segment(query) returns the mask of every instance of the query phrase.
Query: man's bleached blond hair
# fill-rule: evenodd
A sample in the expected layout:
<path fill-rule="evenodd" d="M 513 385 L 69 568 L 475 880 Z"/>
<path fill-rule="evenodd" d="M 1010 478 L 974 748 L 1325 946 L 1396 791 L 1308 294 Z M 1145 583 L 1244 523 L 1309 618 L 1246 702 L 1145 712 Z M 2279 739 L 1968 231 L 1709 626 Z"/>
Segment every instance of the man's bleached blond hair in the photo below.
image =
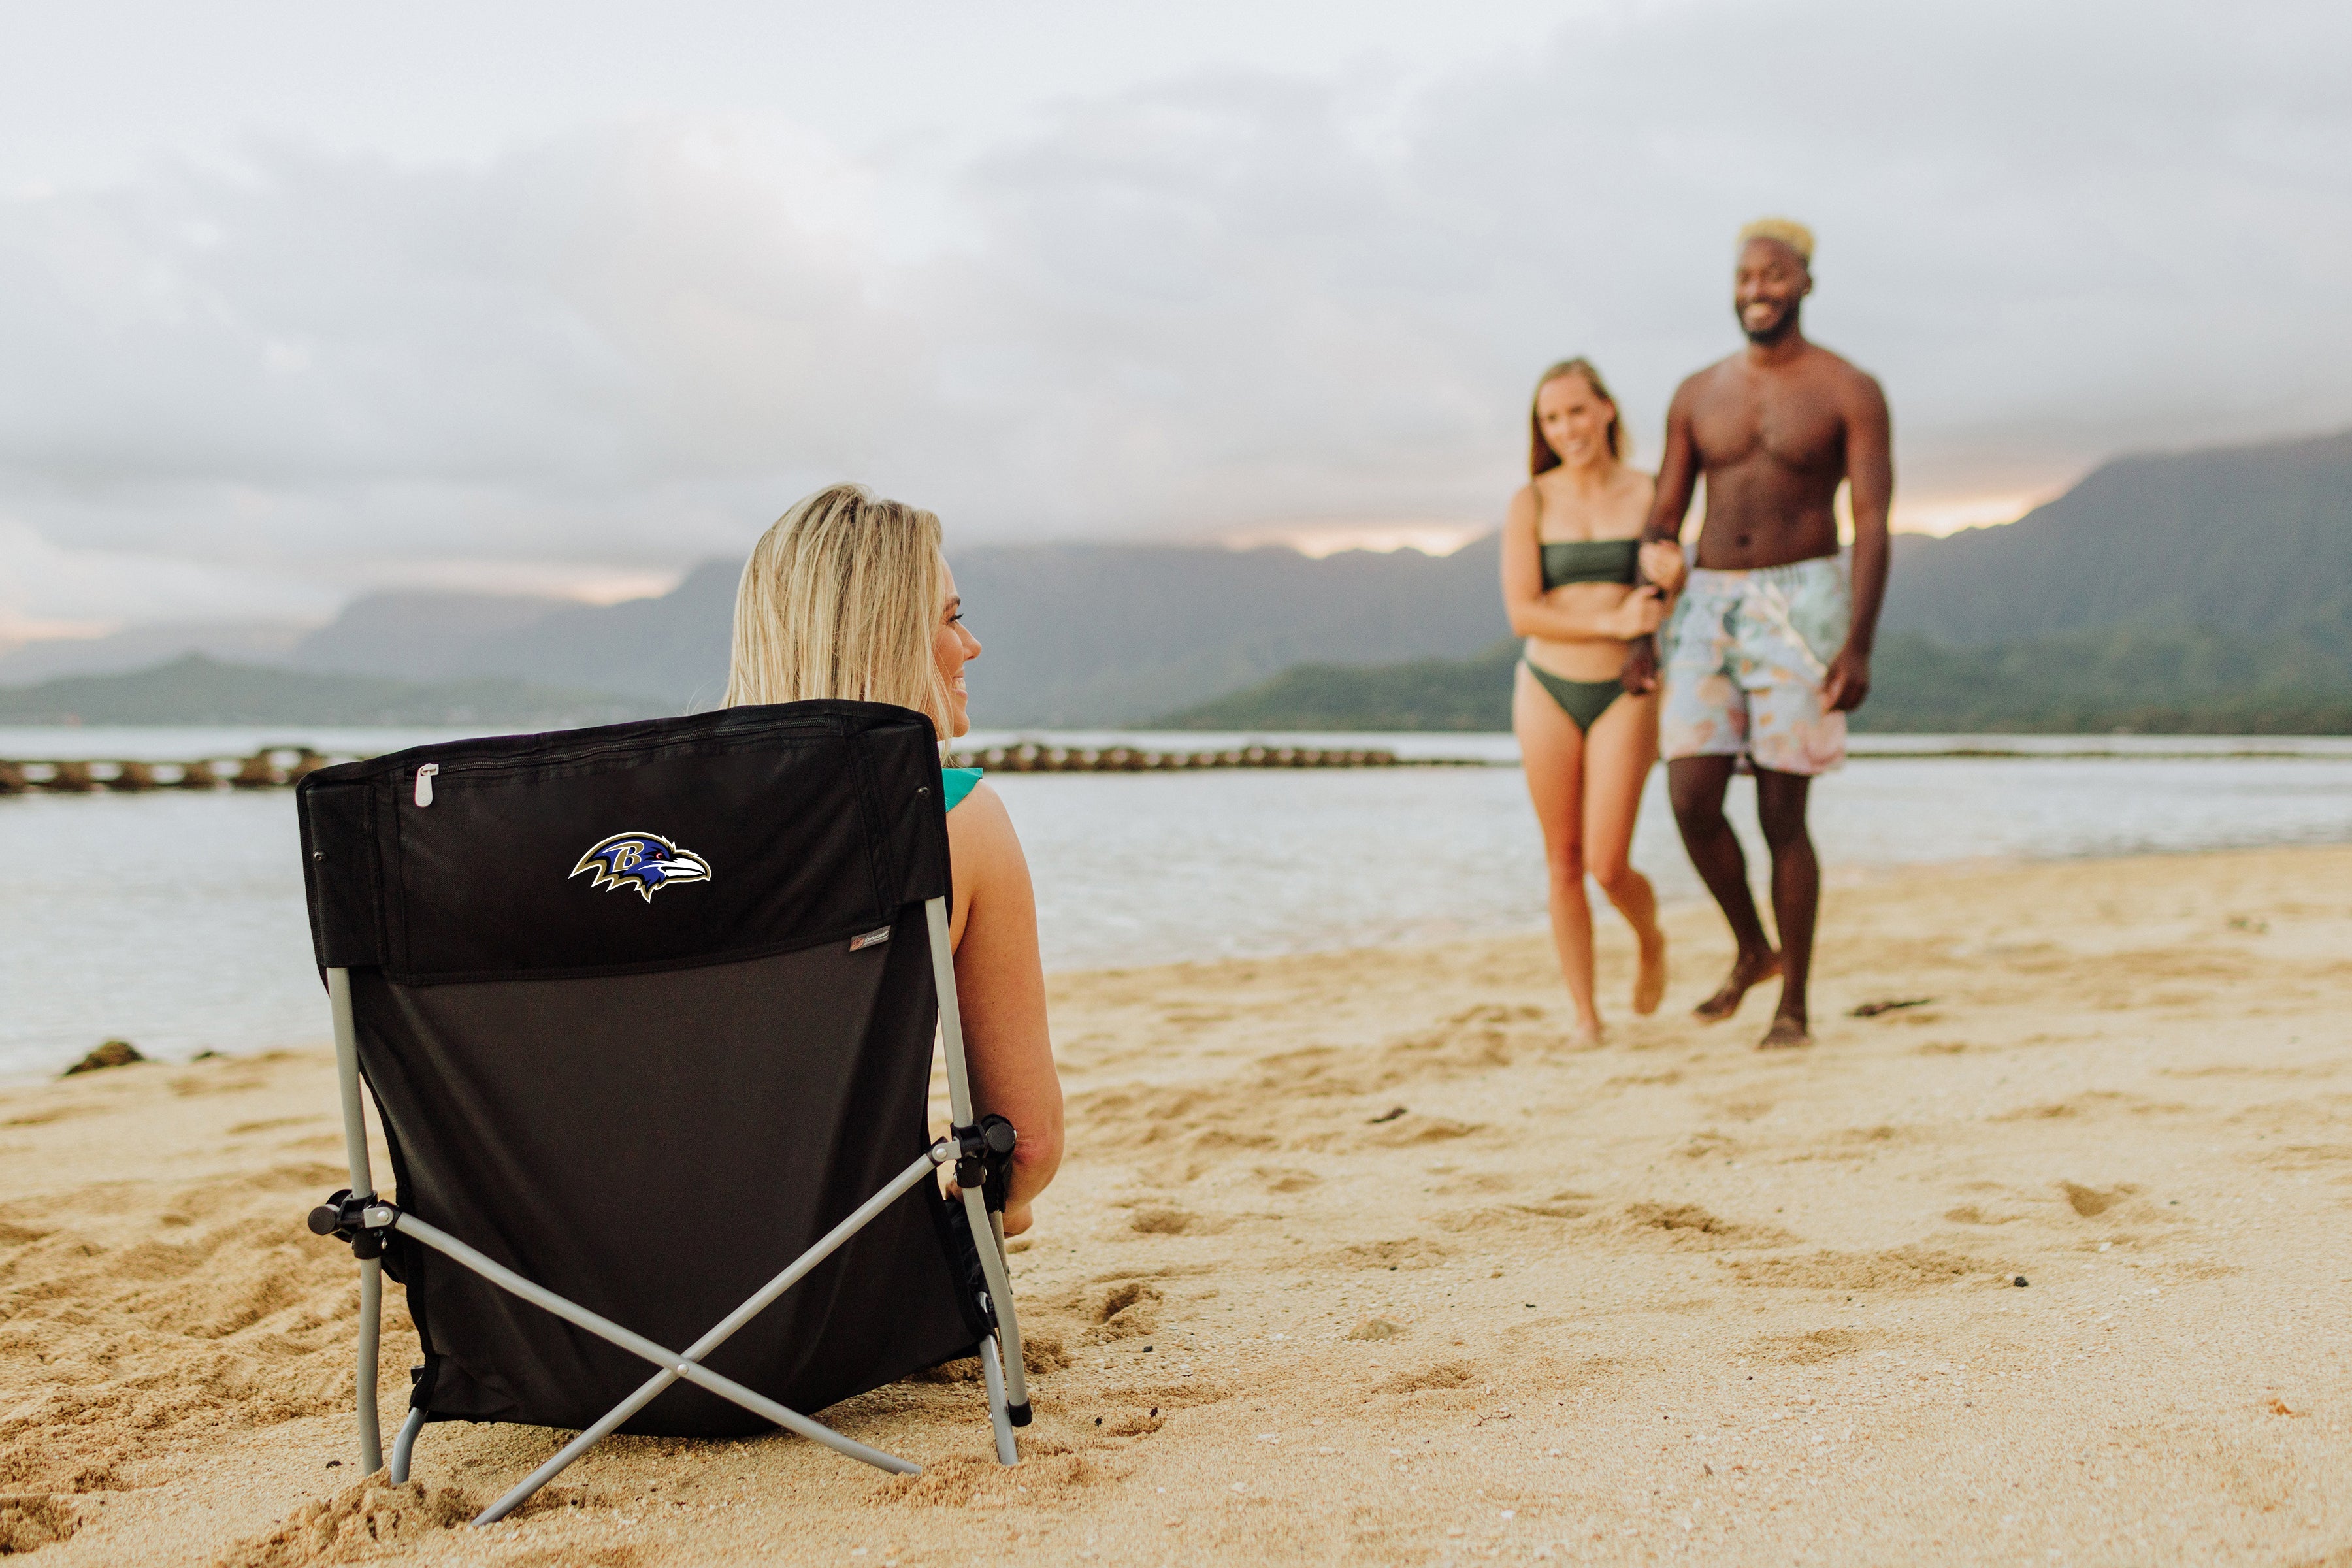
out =
<path fill-rule="evenodd" d="M 1742 247 L 1751 241 L 1760 239 L 1775 241 L 1789 247 L 1809 268 L 1814 252 L 1815 239 L 1810 227 L 1785 217 L 1764 216 L 1750 222 L 1739 231 L 1738 245 Z"/>
<path fill-rule="evenodd" d="M 754 545 L 739 584 L 725 706 L 839 699 L 897 704 L 929 715 L 942 740 L 950 736 L 953 709 L 934 654 L 935 629 L 943 607 L 945 578 L 940 520 L 935 513 L 877 497 L 861 486 L 842 482 L 796 502 Z"/>

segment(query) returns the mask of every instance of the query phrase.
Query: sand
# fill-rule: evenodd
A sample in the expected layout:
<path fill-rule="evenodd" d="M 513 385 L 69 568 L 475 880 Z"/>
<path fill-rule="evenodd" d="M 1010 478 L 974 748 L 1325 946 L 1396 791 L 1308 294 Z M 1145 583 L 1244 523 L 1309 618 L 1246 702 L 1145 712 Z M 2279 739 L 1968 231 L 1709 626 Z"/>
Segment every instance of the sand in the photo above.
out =
<path fill-rule="evenodd" d="M 927 1466 L 919 1479 L 892 1480 L 800 1441 L 611 1440 L 531 1510 L 483 1532 L 459 1521 L 559 1441 L 541 1428 L 431 1427 L 407 1489 L 355 1475 L 347 1405 L 355 1289 L 349 1254 L 304 1232 L 301 1213 L 340 1180 L 330 1063 L 318 1052 L 130 1067 L 0 1094 L 0 1544 L 68 1564 L 376 1562 L 534 1564 L 1338 1562 L 2352 1563 L 2346 1310 L 2352 1298 L 2352 849 L 1928 871 L 1832 890 L 1824 920 L 1814 1049 L 1756 1054 L 1769 998 L 1714 1029 L 1687 1020 L 1728 956 L 1710 910 L 1676 910 L 1669 1010 L 1584 1053 L 1561 1050 L 1568 1013 L 1539 938 L 1063 976 L 1053 1006 L 1071 1100 L 1072 1155 L 1015 1271 L 1045 1362 L 1022 1468 L 995 1468 L 976 1383 L 912 1382 L 835 1408 L 838 1426 Z M 389 1427 L 415 1342 L 396 1310 L 384 1356 Z M 1606 926 L 1605 994 L 1631 985 L 1630 945 Z M 1855 1019 L 1857 1004 L 1920 998 L 1927 1004 Z"/>

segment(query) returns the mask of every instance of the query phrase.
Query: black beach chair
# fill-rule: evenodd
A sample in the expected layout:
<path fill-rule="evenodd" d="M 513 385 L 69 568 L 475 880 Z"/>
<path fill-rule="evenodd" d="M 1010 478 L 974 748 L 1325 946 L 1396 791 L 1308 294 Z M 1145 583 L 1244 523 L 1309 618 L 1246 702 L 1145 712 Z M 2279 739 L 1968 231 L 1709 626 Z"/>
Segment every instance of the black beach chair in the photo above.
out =
<path fill-rule="evenodd" d="M 1030 1416 L 1000 1219 L 1013 1131 L 999 1118 L 974 1119 L 947 942 L 950 872 L 939 763 L 929 721 L 902 708 L 826 700 L 423 748 L 310 773 L 298 794 L 314 943 L 331 1001 L 352 1186 L 311 1213 L 311 1229 L 351 1242 L 362 1268 L 358 1404 L 362 1468 L 381 1467 L 374 1385 L 383 1270 L 403 1284 L 425 1352 L 389 1469 L 403 1481 L 420 1428 L 434 1420 L 507 1421 L 579 1429 L 579 1436 L 481 1514 L 498 1520 L 610 1431 L 732 1437 L 780 1426 L 893 1472 L 917 1467 L 835 1433 L 804 1415 L 948 1359 L 981 1356 L 1000 1462 L 1018 1462 L 1013 1430 Z M 944 1047 L 953 1131 L 933 1142 L 925 1125 L 935 1024 Z M 373 1191 L 361 1086 L 373 1093 L 392 1155 L 395 1194 Z M 934 1173 L 955 1165 L 961 1205 L 941 1196 Z"/>

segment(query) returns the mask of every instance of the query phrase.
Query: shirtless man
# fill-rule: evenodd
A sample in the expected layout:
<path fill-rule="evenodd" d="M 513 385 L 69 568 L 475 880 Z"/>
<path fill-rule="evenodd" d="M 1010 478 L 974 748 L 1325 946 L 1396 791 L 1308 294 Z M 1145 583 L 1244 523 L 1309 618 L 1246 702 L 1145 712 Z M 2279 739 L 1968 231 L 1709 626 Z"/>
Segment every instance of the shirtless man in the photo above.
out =
<path fill-rule="evenodd" d="M 1846 713 L 1861 706 L 1870 688 L 1869 658 L 1888 570 L 1888 513 L 1893 484 L 1888 407 L 1876 381 L 1839 356 L 1806 341 L 1800 327 L 1801 302 L 1811 290 L 1812 235 L 1792 221 L 1763 218 L 1740 233 L 1734 303 L 1748 347 L 1685 380 L 1674 397 L 1642 562 L 1646 577 L 1681 595 L 1659 638 L 1633 644 L 1622 679 L 1629 691 L 1648 691 L 1664 675 L 1660 738 L 1674 809 L 1687 852 L 1730 923 L 1738 948 L 1729 978 L 1696 1012 L 1703 1022 L 1731 1017 L 1748 989 L 1777 973 L 1783 978 L 1779 1007 L 1760 1048 L 1810 1045 L 1806 989 L 1820 878 L 1805 817 L 1810 780 L 1843 762 Z M 1745 858 L 1723 809 L 1727 784 L 1741 755 L 1754 769 L 1761 828 L 1773 858 L 1771 889 L 1780 951 L 1768 941 L 1748 883 Z M 1707 497 L 1696 567 L 1686 574 L 1679 540 L 1696 481 L 1704 474 Z M 1850 480 L 1854 534 L 1851 583 L 1840 564 L 1835 495 Z"/>

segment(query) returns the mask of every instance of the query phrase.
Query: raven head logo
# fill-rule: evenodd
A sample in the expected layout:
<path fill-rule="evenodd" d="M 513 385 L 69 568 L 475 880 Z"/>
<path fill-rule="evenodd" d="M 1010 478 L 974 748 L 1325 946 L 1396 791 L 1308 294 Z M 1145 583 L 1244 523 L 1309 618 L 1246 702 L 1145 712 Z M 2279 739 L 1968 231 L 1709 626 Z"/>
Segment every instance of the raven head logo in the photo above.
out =
<path fill-rule="evenodd" d="M 659 836 L 642 832 L 626 832 L 608 837 L 584 854 L 570 874 L 572 878 L 593 871 L 592 889 L 621 889 L 633 888 L 649 903 L 655 892 L 671 884 L 709 880 L 712 873 L 708 862 Z"/>

